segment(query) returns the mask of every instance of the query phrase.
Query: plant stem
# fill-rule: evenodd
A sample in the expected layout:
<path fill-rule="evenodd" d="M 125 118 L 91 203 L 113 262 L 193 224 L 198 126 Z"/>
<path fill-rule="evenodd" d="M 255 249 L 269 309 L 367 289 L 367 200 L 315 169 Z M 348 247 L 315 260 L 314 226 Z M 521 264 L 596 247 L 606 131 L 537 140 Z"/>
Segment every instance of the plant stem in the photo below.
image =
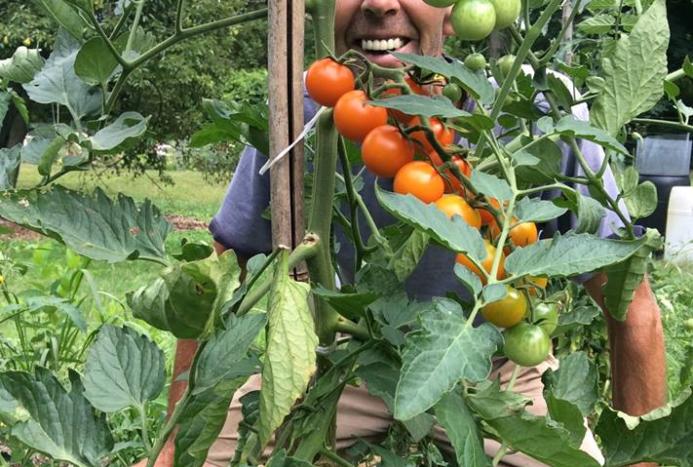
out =
<path fill-rule="evenodd" d="M 177 0 L 176 13 L 175 27 L 176 33 L 179 33 L 183 31 L 183 16 L 184 0 Z"/>
<path fill-rule="evenodd" d="M 513 370 L 510 381 L 509 381 L 508 385 L 505 390 L 508 391 L 512 391 L 513 388 L 515 384 L 520 371 L 520 366 L 516 364 Z"/>
<path fill-rule="evenodd" d="M 661 126 L 673 129 L 676 129 L 688 132 L 693 133 L 693 125 L 690 125 L 682 123 L 663 120 L 643 118 L 635 118 L 630 121 L 633 123 Z"/>
<path fill-rule="evenodd" d="M 175 407 L 173 412 L 162 429 L 155 444 L 148 452 L 148 457 L 146 467 L 154 467 L 156 461 L 161 451 L 167 442 L 170 435 L 174 430 L 181 415 L 191 396 L 190 386 L 188 385 L 183 395 Z"/>
<path fill-rule="evenodd" d="M 320 451 L 320 454 L 332 461 L 336 465 L 344 467 L 354 467 L 353 465 L 329 449 L 325 448 Z"/>
<path fill-rule="evenodd" d="M 152 448 L 148 433 L 146 412 L 145 408 L 145 404 L 141 405 L 137 407 L 141 422 L 142 426 L 142 430 L 141 435 L 142 439 L 145 449 L 149 452 Z"/>
<path fill-rule="evenodd" d="M 136 6 L 135 15 L 126 46 L 125 51 L 128 52 L 133 49 L 132 48 L 141 17 L 144 5 L 145 0 L 136 0 Z"/>
<path fill-rule="evenodd" d="M 358 271 L 361 267 L 362 259 L 365 252 L 365 248 L 359 226 L 358 211 L 357 213 L 358 205 L 355 196 L 355 191 L 352 177 L 351 166 L 346 153 L 345 143 L 342 137 L 339 141 L 338 153 L 342 169 L 346 189 L 347 201 L 349 205 L 351 221 L 351 230 L 355 245 L 355 266 L 354 271 Z M 336 207 L 337 212 L 340 209 Z"/>
<path fill-rule="evenodd" d="M 349 334 L 361 340 L 365 341 L 371 338 L 369 331 L 365 328 L 353 322 L 343 318 L 338 320 L 335 324 L 334 331 L 337 332 L 341 332 Z"/>
<path fill-rule="evenodd" d="M 502 459 L 506 454 L 508 450 L 507 444 L 503 443 L 494 457 L 492 461 L 492 465 L 495 467 L 500 463 Z"/>

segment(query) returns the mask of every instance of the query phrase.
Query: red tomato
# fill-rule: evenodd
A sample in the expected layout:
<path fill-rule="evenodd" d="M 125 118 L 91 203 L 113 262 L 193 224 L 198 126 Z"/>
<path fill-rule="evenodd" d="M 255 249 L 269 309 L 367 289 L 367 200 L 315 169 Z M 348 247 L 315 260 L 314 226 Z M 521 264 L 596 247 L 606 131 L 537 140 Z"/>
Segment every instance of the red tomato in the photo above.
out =
<path fill-rule="evenodd" d="M 361 149 L 362 159 L 367 169 L 379 177 L 394 177 L 399 169 L 407 163 L 413 161 L 414 155 L 414 148 L 412 143 L 401 133 L 397 127 L 390 125 L 383 125 L 374 129 L 369 133 L 364 140 Z"/>
<path fill-rule="evenodd" d="M 340 98 L 334 108 L 334 114 L 333 116 L 336 129 L 340 134 L 349 139 L 360 143 L 374 128 L 387 124 L 387 112 L 386 108 L 373 106 L 367 103 L 368 98 L 364 91 L 360 90 L 354 90 L 346 93 Z"/>
<path fill-rule="evenodd" d="M 305 83 L 308 94 L 315 101 L 323 106 L 332 107 L 335 105 L 341 96 L 355 88 L 355 79 L 352 71 L 346 66 L 340 64 L 329 58 L 325 58 L 316 61 L 310 66 L 306 74 Z"/>
<path fill-rule="evenodd" d="M 453 193 L 464 194 L 465 191 L 453 171 L 449 169 L 445 173 L 446 181 L 446 193 Z M 465 159 L 453 155 L 452 160 L 458 168 L 460 172 L 470 178 L 472 169 L 469 163 Z M 429 153 L 429 158 L 433 164 L 437 167 L 443 164 L 442 159 L 436 150 Z"/>

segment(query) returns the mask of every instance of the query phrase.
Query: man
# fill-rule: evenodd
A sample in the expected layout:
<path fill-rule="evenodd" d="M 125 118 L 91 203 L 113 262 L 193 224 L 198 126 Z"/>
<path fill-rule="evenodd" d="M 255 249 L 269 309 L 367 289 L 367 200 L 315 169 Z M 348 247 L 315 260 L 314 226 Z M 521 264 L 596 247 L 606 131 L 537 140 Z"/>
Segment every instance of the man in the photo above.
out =
<path fill-rule="evenodd" d="M 369 49 L 376 40 L 397 39 L 398 51 L 436 56 L 441 54 L 444 37 L 453 33 L 449 20 L 450 10 L 431 7 L 422 0 L 338 0 L 335 29 L 336 51 L 338 55 L 351 48 L 363 53 L 372 61 L 383 66 L 392 67 L 400 65 L 391 54 Z M 633 415 L 645 413 L 665 403 L 665 370 L 663 337 L 658 308 L 646 279 L 637 289 L 626 322 L 612 320 L 606 310 L 611 349 L 614 406 Z M 214 236 L 217 253 L 232 248 L 242 260 L 270 248 L 269 225 L 261 215 L 269 200 L 268 179 L 257 176 L 257 171 L 266 159 L 250 148 L 244 153 L 223 205 L 210 227 Z M 374 438 L 385 433 L 392 420 L 381 400 L 370 396 L 364 388 L 348 387 L 340 401 L 337 420 L 337 447 L 344 447 L 360 438 Z M 431 247 L 415 273 L 418 279 L 407 283 L 408 292 L 415 296 L 440 295 L 440 275 L 430 271 L 451 270 L 450 253 Z M 206 466 L 226 465 L 233 454 L 240 415 L 239 397 L 243 394 L 259 388 L 259 379 L 254 377 L 235 395 L 224 430 L 210 452 Z M 556 366 L 555 358 L 551 357 L 536 368 L 523 369 L 514 387 L 515 391 L 532 398 L 534 404 L 527 409 L 537 414 L 546 414 L 546 405 L 542 397 L 541 373 L 548 368 Z M 197 346 L 193 340 L 179 340 L 177 347 L 173 378 L 169 399 L 169 414 L 183 391 L 186 383 L 176 378 L 189 367 Z M 506 385 L 514 368 L 511 362 L 502 360 L 495 363 L 491 378 L 499 378 L 502 385 Z M 380 212 L 372 194 L 372 179 L 366 178 L 363 197 L 368 199 L 377 221 L 382 225 L 387 222 L 387 216 Z M 585 287 L 603 309 L 601 286 L 605 277 L 598 275 L 586 281 Z M 540 465 L 522 454 L 515 454 L 503 458 L 505 465 Z M 601 454 L 589 432 L 581 448 L 601 461 Z M 172 465 L 173 445 L 169 443 L 155 464 L 162 467 Z M 601 231 L 606 236 L 613 228 L 613 216 L 604 221 Z M 499 446 L 489 441 L 486 445 L 487 453 L 493 456 Z M 440 441 L 446 441 L 443 431 L 437 428 L 433 434 Z M 313 113 L 316 108 L 308 101 L 305 113 Z M 340 252 L 340 262 L 349 252 Z M 615 186 L 612 179 L 610 183 L 614 195 Z M 596 146 L 591 148 L 599 158 Z"/>

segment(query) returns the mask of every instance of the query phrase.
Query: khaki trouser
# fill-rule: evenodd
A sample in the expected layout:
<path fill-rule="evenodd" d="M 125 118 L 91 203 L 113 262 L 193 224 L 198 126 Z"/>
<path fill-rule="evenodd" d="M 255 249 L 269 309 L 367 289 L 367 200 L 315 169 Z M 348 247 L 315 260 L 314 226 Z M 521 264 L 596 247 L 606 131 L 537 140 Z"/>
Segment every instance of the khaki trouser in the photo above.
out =
<path fill-rule="evenodd" d="M 338 449 L 344 449 L 361 439 L 371 442 L 377 442 L 382 440 L 393 420 L 390 413 L 381 399 L 370 395 L 364 387 L 346 386 L 338 404 L 336 441 Z M 210 450 L 205 467 L 226 466 L 233 456 L 237 440 L 238 426 L 242 418 L 240 398 L 249 392 L 260 389 L 260 375 L 254 375 L 233 397 L 225 424 L 219 437 Z M 522 368 L 513 387 L 513 391 L 532 399 L 533 403 L 527 407 L 528 412 L 541 416 L 547 414 L 547 407 L 542 395 L 543 387 L 541 376 L 547 368 L 558 368 L 558 361 L 551 355 L 543 364 L 532 368 Z M 530 467 L 545 465 L 523 454 L 509 452 L 499 465 Z M 591 432 L 587 430 L 580 448 L 596 459 L 600 464 L 604 464 L 604 459 Z M 499 378 L 502 388 L 509 383 L 514 367 L 512 362 L 497 364 L 489 379 Z M 431 433 L 443 449 L 451 451 L 451 446 L 443 429 L 437 425 Z M 501 446 L 495 440 L 485 439 L 484 446 L 486 453 L 492 458 Z"/>

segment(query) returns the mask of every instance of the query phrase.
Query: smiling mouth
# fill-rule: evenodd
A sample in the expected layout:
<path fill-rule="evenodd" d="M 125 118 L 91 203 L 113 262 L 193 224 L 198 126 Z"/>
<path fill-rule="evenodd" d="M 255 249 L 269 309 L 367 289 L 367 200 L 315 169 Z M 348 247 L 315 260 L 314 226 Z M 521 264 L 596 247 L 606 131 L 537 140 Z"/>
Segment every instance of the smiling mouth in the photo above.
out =
<path fill-rule="evenodd" d="M 385 54 L 393 52 L 403 47 L 410 42 L 410 39 L 402 37 L 392 37 L 394 38 L 382 39 L 361 39 L 354 42 L 365 52 L 376 54 Z"/>

